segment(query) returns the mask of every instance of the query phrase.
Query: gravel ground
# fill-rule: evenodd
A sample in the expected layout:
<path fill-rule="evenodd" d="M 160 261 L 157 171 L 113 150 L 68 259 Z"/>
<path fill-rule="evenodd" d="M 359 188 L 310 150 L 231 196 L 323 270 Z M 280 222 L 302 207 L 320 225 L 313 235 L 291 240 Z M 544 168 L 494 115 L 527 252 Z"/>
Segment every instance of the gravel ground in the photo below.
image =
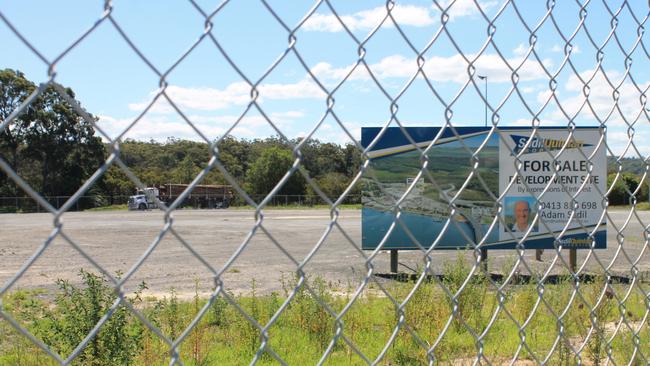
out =
<path fill-rule="evenodd" d="M 112 211 L 108 212 L 72 212 L 64 214 L 62 232 L 77 244 L 100 265 L 112 273 L 127 273 L 159 235 L 164 225 L 163 214 L 157 211 L 141 212 Z M 174 214 L 173 230 L 214 268 L 219 271 L 250 233 L 255 220 L 252 210 L 181 210 Z M 174 288 L 181 297 L 192 297 L 198 285 L 199 294 L 208 295 L 213 284 L 210 270 L 191 253 L 172 232 L 167 232 L 143 265 L 125 282 L 126 289 L 132 291 L 143 281 L 149 287 L 148 294 L 160 296 Z M 282 278 L 289 279 L 297 267 L 262 230 L 257 230 L 248 244 L 222 276 L 226 287 L 236 293 L 249 291 L 254 278 L 257 292 L 282 291 Z M 53 232 L 53 217 L 49 214 L 5 214 L 0 216 L 0 282 L 4 286 Z M 301 262 L 323 235 L 329 222 L 329 212 L 325 210 L 283 210 L 265 211 L 264 228 L 296 261 Z M 319 276 L 343 290 L 356 287 L 366 274 L 363 256 L 335 228 L 303 270 L 313 277 Z M 55 288 L 57 279 L 77 281 L 80 268 L 92 269 L 92 265 L 71 246 L 61 235 L 57 235 L 42 254 L 12 288 Z M 643 225 L 635 219 L 623 231 L 625 253 L 620 252 L 611 266 L 612 270 L 623 275 L 630 273 L 630 261 L 635 261 L 644 247 Z M 357 244 L 361 242 L 361 210 L 341 210 L 340 225 Z M 490 251 L 490 272 L 501 273 L 508 263 L 513 263 L 513 251 Z M 595 252 L 603 264 L 609 265 L 618 250 L 615 232 L 611 224 L 608 228 L 608 249 Z M 423 266 L 419 252 L 400 252 L 400 270 L 409 273 Z M 537 270 L 544 270 L 551 265 L 555 253 L 547 249 L 543 262 L 534 262 L 534 250 L 527 254 L 528 262 Z M 456 252 L 440 251 L 434 253 L 436 271 L 441 271 L 443 264 L 455 259 Z M 381 252 L 374 261 L 376 273 L 389 273 L 389 255 Z M 637 265 L 640 271 L 650 271 L 650 255 L 646 250 Z M 620 228 L 627 216 L 626 211 L 612 211 L 614 224 Z M 586 263 L 586 270 L 597 271 L 601 267 L 592 255 Z M 642 212 L 641 219 L 644 224 L 650 222 L 650 212 Z M 579 266 L 585 260 L 587 251 L 578 251 Z M 556 264 L 552 271 L 558 273 L 560 264 Z"/>

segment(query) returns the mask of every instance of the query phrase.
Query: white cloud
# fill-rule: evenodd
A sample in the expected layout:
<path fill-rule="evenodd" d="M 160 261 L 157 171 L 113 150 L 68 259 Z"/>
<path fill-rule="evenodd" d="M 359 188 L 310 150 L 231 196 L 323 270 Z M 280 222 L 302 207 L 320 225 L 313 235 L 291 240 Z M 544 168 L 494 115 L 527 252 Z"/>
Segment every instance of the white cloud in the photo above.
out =
<path fill-rule="evenodd" d="M 200 128 L 204 126 L 218 125 L 227 128 L 233 125 L 238 120 L 239 116 L 230 115 L 216 116 L 192 115 L 188 117 L 191 122 L 196 124 Z M 300 111 L 287 111 L 283 112 L 273 112 L 267 115 L 272 123 L 279 127 L 285 126 L 293 122 L 297 119 L 304 117 L 304 113 Z M 262 115 L 246 115 L 239 124 L 244 124 L 253 127 L 271 127 L 268 121 Z"/>
<path fill-rule="evenodd" d="M 146 115 L 137 122 L 135 126 L 128 131 L 124 137 L 139 140 L 151 140 L 164 141 L 169 137 L 174 137 L 195 140 L 200 140 L 199 136 L 194 132 L 188 124 L 179 117 L 160 116 L 154 116 Z M 99 116 L 98 124 L 111 138 L 115 138 L 127 128 L 135 118 L 114 118 L 110 116 Z M 213 126 L 203 132 L 207 135 L 220 135 L 226 130 L 222 127 L 217 126 Z"/>
<path fill-rule="evenodd" d="M 564 47 L 559 45 L 560 44 L 555 44 L 551 49 L 552 52 L 559 53 L 564 53 Z M 575 43 L 572 47 L 571 53 L 573 54 L 577 54 L 582 52 L 582 49 L 576 44 Z"/>
<path fill-rule="evenodd" d="M 341 68 L 335 68 L 330 64 L 326 62 L 320 62 L 311 68 L 311 72 L 318 78 L 322 78 L 332 80 L 341 80 L 349 73 L 353 66 L 352 65 Z M 357 71 L 359 69 L 364 67 L 359 67 L 355 70 L 355 74 L 362 72 L 361 70 Z M 357 79 L 361 77 L 356 76 Z"/>
<path fill-rule="evenodd" d="M 526 127 L 532 127 L 533 125 L 533 121 L 532 117 L 530 118 L 521 118 L 516 120 L 512 122 L 512 125 Z M 539 122 L 539 126 L 545 127 L 552 126 L 564 126 L 566 125 L 556 120 L 545 119 L 541 119 Z"/>
<path fill-rule="evenodd" d="M 245 105 L 250 102 L 250 86 L 243 82 L 235 82 L 222 89 L 203 87 L 192 87 L 170 86 L 166 89 L 166 93 L 178 108 L 184 113 L 207 112 Z M 258 101 L 262 102 L 266 99 L 274 100 L 321 99 L 327 95 L 308 77 L 297 82 L 284 84 L 276 83 L 263 84 L 258 87 L 259 93 Z M 449 57 L 441 57 L 435 56 L 427 59 L 424 70 L 428 78 L 434 81 L 463 83 L 467 81 L 467 64 L 461 55 L 454 55 Z M 417 71 L 417 61 L 413 58 L 407 58 L 401 55 L 391 55 L 369 66 L 373 74 L 380 79 L 412 77 Z M 511 72 L 497 54 L 482 55 L 476 63 L 477 74 L 487 75 L 489 82 L 510 82 Z M 349 73 L 353 65 L 337 68 L 324 62 L 315 65 L 310 71 L 325 83 L 339 82 Z M 543 79 L 546 75 L 536 61 L 527 61 L 519 71 L 520 81 Z M 149 110 L 148 114 L 174 114 L 175 110 L 162 95 Z M 370 80 L 370 76 L 364 67 L 357 67 L 349 80 Z M 130 110 L 139 112 L 145 109 L 149 101 L 128 104 Z M 513 67 L 524 61 L 522 57 L 514 57 L 507 60 Z M 545 60 L 546 67 L 552 64 L 550 60 Z M 156 91 L 150 93 L 149 98 L 154 98 Z M 475 57 L 468 54 L 469 58 Z"/>
<path fill-rule="evenodd" d="M 480 13 L 473 0 L 456 0 L 451 7 L 449 11 L 450 20 L 453 21 L 459 17 L 474 16 Z M 479 5 L 483 10 L 485 12 L 489 10 L 499 3 L 496 1 L 479 1 Z M 448 0 L 440 3 L 440 4 L 443 9 L 449 6 L 453 0 Z"/>
<path fill-rule="evenodd" d="M 517 56 L 524 56 L 528 51 L 529 47 L 526 46 L 522 43 L 521 43 L 513 50 L 513 54 Z"/>
<path fill-rule="evenodd" d="M 262 84 L 259 88 L 261 98 L 276 99 L 290 99 L 313 98 L 322 98 L 327 95 L 312 81 L 308 79 L 304 79 L 296 83 L 290 84 Z"/>
<path fill-rule="evenodd" d="M 198 87 L 192 88 L 176 86 L 170 86 L 166 89 L 166 93 L 170 98 L 183 112 L 190 111 L 214 111 L 247 104 L 250 100 L 250 86 L 244 82 L 237 82 L 229 85 L 224 89 L 219 89 L 204 87 Z M 263 84 L 258 87 L 259 95 L 258 100 L 269 99 L 289 99 L 322 98 L 326 95 L 314 82 L 308 79 L 304 79 L 295 83 L 281 84 Z M 150 109 L 150 113 L 159 113 L 163 114 L 175 112 L 173 108 L 162 95 Z M 129 109 L 135 111 L 143 111 L 150 102 L 133 103 L 128 105 Z M 156 92 L 150 92 L 150 99 L 154 97 Z"/>
<path fill-rule="evenodd" d="M 333 124 L 334 126 L 330 133 L 331 139 L 335 142 L 339 144 L 344 145 L 349 143 L 353 143 L 350 138 L 348 134 L 342 130 L 338 124 Z M 361 132 L 362 124 L 358 122 L 352 121 L 345 121 L 344 124 L 352 137 L 359 143 L 361 139 Z"/>
<path fill-rule="evenodd" d="M 590 88 L 589 99 L 593 112 L 588 105 L 582 106 L 586 99 L 582 92 L 583 82 L 574 74 L 569 76 L 562 89 L 555 94 L 561 95 L 560 102 L 565 111 L 571 116 L 575 115 L 581 107 L 579 119 L 596 123 L 597 117 L 604 120 L 615 105 L 614 89 L 599 70 L 589 84 Z M 640 92 L 627 78 L 618 89 L 618 98 L 617 107 L 607 121 L 608 125 L 625 125 L 623 117 L 629 123 L 633 123 L 637 116 L 641 112 L 643 107 L 639 99 Z M 618 71 L 611 70 L 606 72 L 608 77 L 616 87 L 624 75 Z M 589 80 L 593 74 L 595 70 L 585 70 L 579 74 L 584 81 Z M 538 94 L 538 100 L 541 104 L 549 97 L 550 91 L 546 90 Z M 559 109 L 554 112 L 554 117 L 566 119 Z M 645 90 L 649 86 L 649 82 L 640 85 L 641 90 Z"/>
<path fill-rule="evenodd" d="M 224 109 L 234 105 L 242 105 L 247 103 L 250 99 L 249 95 L 250 87 L 244 82 L 237 82 L 229 85 L 222 90 L 204 87 L 194 88 L 189 88 L 171 85 L 164 91 L 172 99 L 176 105 L 182 109 L 199 110 L 206 111 Z M 160 97 L 155 106 L 153 112 L 168 113 L 172 111 L 172 107 L 164 101 L 164 97 Z M 149 102 L 145 102 L 129 104 L 129 109 L 136 111 L 140 111 L 144 109 Z M 154 96 L 156 92 L 151 92 L 150 98 Z"/>
<path fill-rule="evenodd" d="M 627 132 L 628 126 L 625 122 L 634 123 L 635 134 L 633 140 L 637 148 L 647 157 L 650 152 L 650 145 L 645 142 L 650 140 L 650 127 L 644 114 L 637 119 L 643 107 L 639 99 L 640 93 L 628 79 L 618 88 L 618 100 L 615 108 L 614 89 L 606 80 L 601 71 L 599 71 L 590 83 L 589 101 L 592 106 L 584 105 L 585 97 L 582 92 L 583 82 L 575 75 L 571 75 L 556 93 L 563 109 L 572 117 L 580 110 L 575 120 L 578 126 L 599 125 L 598 118 L 605 122 L 608 128 L 607 137 L 608 146 L 612 149 L 615 154 L 622 154 L 628 141 Z M 549 114 L 550 118 L 563 125 L 567 124 L 567 118 L 552 101 L 547 108 L 551 110 Z M 622 72 L 610 70 L 605 72 L 614 85 L 618 85 L 623 76 Z M 545 90 L 537 94 L 537 101 L 542 105 L 551 95 L 551 91 Z M 585 70 L 579 74 L 585 81 L 590 78 L 595 70 Z M 639 85 L 642 91 L 648 88 L 649 82 Z M 634 155 L 634 150 L 628 150 L 626 156 Z"/>
<path fill-rule="evenodd" d="M 135 126 L 127 132 L 124 138 L 130 138 L 140 140 L 151 140 L 164 141 L 169 137 L 173 137 L 192 140 L 201 140 L 200 136 L 178 115 L 151 115 L 147 114 L 137 122 Z M 238 120 L 239 116 L 229 115 L 217 116 L 191 115 L 187 117 L 208 139 L 212 140 L 222 135 Z M 266 119 L 260 115 L 243 116 L 237 127 L 230 133 L 240 138 L 253 138 L 273 135 L 274 131 Z M 115 138 L 121 133 L 133 122 L 134 118 L 116 118 L 109 116 L 99 116 L 99 125 L 111 138 Z M 270 112 L 269 117 L 276 126 L 282 127 L 295 122 L 299 118 L 304 117 L 301 111 Z"/>
<path fill-rule="evenodd" d="M 350 14 L 339 14 L 339 19 L 333 14 L 315 13 L 303 24 L 302 29 L 309 31 L 334 32 L 340 32 L 344 31 L 341 21 L 345 24 L 348 29 L 352 31 L 361 30 L 370 30 L 378 26 L 387 15 L 387 10 L 385 6 L 381 6 L 375 8 L 364 10 Z M 397 4 L 391 11 L 391 15 L 400 26 L 426 27 L 435 24 L 440 15 L 440 11 L 437 6 L 433 5 L 429 7 Z M 474 16 L 480 13 L 473 0 L 456 0 L 451 7 L 448 12 L 451 21 L 461 17 Z M 485 12 L 497 5 L 497 1 L 482 1 L 478 3 Z M 442 9 L 446 8 L 451 4 L 451 0 L 441 2 Z M 393 22 L 389 19 L 382 25 L 389 27 L 393 26 Z"/>
<path fill-rule="evenodd" d="M 627 156 L 639 156 L 632 146 L 631 146 L 625 151 L 630 139 L 626 131 L 622 130 L 616 131 L 617 130 L 612 131 L 608 128 L 607 139 L 607 144 L 615 155 L 620 156 L 625 152 Z M 650 141 L 650 132 L 646 127 L 645 131 L 636 131 L 632 138 L 634 145 L 641 155 L 646 159 L 650 154 L 650 145 L 642 142 Z"/>
<path fill-rule="evenodd" d="M 528 86 L 526 87 L 522 87 L 521 90 L 523 93 L 528 94 L 529 94 L 535 91 L 536 90 L 535 87 L 532 87 Z"/>
<path fill-rule="evenodd" d="M 467 81 L 467 63 L 460 54 L 447 57 L 441 57 L 435 56 L 427 59 L 424 68 L 427 77 L 434 81 L 463 83 Z M 369 66 L 374 75 L 379 79 L 394 78 L 405 78 L 412 77 L 417 71 L 417 61 L 413 58 L 407 58 L 401 55 L 392 55 L 385 58 L 376 63 Z M 500 57 L 495 54 L 482 55 L 475 64 L 478 74 L 488 76 L 489 82 L 510 82 L 512 73 Z M 312 71 L 317 77 L 326 79 L 330 78 L 337 81 L 349 72 L 352 66 L 348 66 L 341 68 L 334 68 L 326 63 L 319 63 Z M 536 61 L 527 60 L 518 72 L 520 81 L 528 81 L 546 78 L 546 74 Z M 351 80 L 367 80 L 371 78 L 363 67 L 358 67 L 350 77 Z M 514 57 L 507 60 L 511 66 L 516 67 L 525 59 L 521 57 Z M 543 60 L 546 67 L 552 66 L 552 60 Z M 467 55 L 470 59 L 475 56 Z"/>
<path fill-rule="evenodd" d="M 304 23 L 303 28 L 308 31 L 339 32 L 344 30 L 341 21 L 352 31 L 359 30 L 370 30 L 377 26 L 387 16 L 387 9 L 383 6 L 361 11 L 347 15 L 340 15 L 341 22 L 334 14 L 329 14 L 315 13 Z M 400 25 L 406 25 L 420 27 L 431 25 L 435 23 L 431 8 L 412 5 L 402 5 L 398 4 L 392 9 L 391 13 L 396 22 Z M 388 19 L 383 26 L 391 26 L 392 22 Z"/>
<path fill-rule="evenodd" d="M 300 111 L 287 111 L 285 112 L 275 112 L 271 114 L 271 116 L 274 120 L 277 119 L 292 119 L 301 118 L 305 116 L 304 112 Z"/>

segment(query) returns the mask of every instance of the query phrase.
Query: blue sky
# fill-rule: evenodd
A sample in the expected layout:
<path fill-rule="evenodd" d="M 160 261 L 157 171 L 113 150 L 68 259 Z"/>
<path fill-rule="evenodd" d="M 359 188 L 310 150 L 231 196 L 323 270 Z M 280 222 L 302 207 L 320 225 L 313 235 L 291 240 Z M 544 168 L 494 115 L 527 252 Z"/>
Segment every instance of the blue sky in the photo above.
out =
<path fill-rule="evenodd" d="M 375 78 L 359 66 L 334 93 L 334 112 L 358 139 L 361 126 L 381 126 L 390 119 L 390 103 L 376 82 L 393 98 L 399 95 L 397 118 L 406 126 L 440 126 L 445 120 L 445 104 L 451 104 L 452 124 L 460 126 L 484 125 L 484 105 L 473 83 L 468 84 L 467 63 L 453 44 L 469 59 L 476 59 L 477 74 L 488 75 L 488 98 L 493 109 L 499 107 L 499 124 L 529 126 L 533 118 L 522 102 L 522 97 L 535 114 L 546 104 L 539 116 L 542 126 L 567 125 L 567 119 L 550 96 L 549 77 L 529 49 L 529 34 L 510 2 L 483 0 L 477 2 L 494 24 L 496 49 L 491 44 L 478 56 L 486 42 L 488 24 L 472 0 L 458 0 L 451 5 L 446 31 L 441 32 L 441 11 L 433 1 L 398 2 L 391 14 L 418 53 L 437 37 L 424 54 L 424 70 L 438 97 L 420 76 L 400 95 L 417 70 L 416 52 L 411 48 L 389 18 L 375 33 L 371 33 L 386 15 L 386 3 L 371 1 L 330 1 L 332 7 L 358 40 L 364 42 L 365 58 Z M 627 138 L 625 119 L 634 124 L 635 136 L 642 154 L 650 154 L 648 114 L 644 112 L 638 88 L 646 92 L 650 79 L 647 34 L 637 43 L 638 24 L 648 16 L 647 1 L 631 1 L 619 11 L 621 1 L 607 1 L 611 11 L 617 14 L 617 24 L 612 35 L 612 17 L 602 2 L 589 2 L 585 24 L 572 39 L 571 63 L 565 63 L 565 43 L 556 26 L 568 39 L 580 24 L 580 10 L 574 1 L 558 1 L 550 17 L 538 28 L 534 50 L 550 74 L 558 73 L 556 93 L 563 107 L 579 125 L 597 125 L 596 115 L 607 121 L 609 145 L 617 155 L 624 151 Z M 56 81 L 72 88 L 85 108 L 100 118 L 99 125 L 113 137 L 119 135 L 151 102 L 159 86 L 159 77 L 130 47 L 107 18 L 95 30 L 56 64 Z M 221 135 L 243 114 L 250 100 L 250 87 L 207 36 L 169 73 L 167 93 L 188 118 L 211 140 Z M 113 1 L 111 17 L 159 72 L 164 73 L 203 35 L 205 18 L 189 1 Z M 289 34 L 260 1 L 228 1 L 213 18 L 213 36 L 249 81 L 256 83 L 288 46 Z M 104 4 L 99 1 L 15 1 L 0 3 L 0 12 L 50 63 L 103 16 Z M 290 52 L 258 86 L 260 104 L 266 115 L 289 137 L 305 136 L 326 112 L 326 97 L 294 54 Z M 333 90 L 358 61 L 358 46 L 333 14 L 327 3 L 320 3 L 310 17 L 295 31 L 296 48 L 308 68 L 328 90 Z M 124 137 L 165 141 L 169 137 L 196 139 L 200 138 L 167 103 L 159 100 Z M 0 40 L 6 52 L 0 53 L 0 67 L 19 69 L 35 82 L 47 80 L 48 67 L 0 20 Z M 273 0 L 267 3 L 289 28 L 294 28 L 317 3 Z M 231 134 L 240 138 L 266 137 L 275 133 L 258 111 L 250 110 Z M 534 29 L 547 13 L 545 1 L 516 1 L 521 18 Z M 326 141 L 350 142 L 330 115 L 313 137 Z M 519 94 L 513 91 L 510 71 L 498 53 L 519 70 Z M 591 80 L 589 100 L 594 108 L 583 106 L 585 100 L 579 76 Z M 214 11 L 220 3 L 196 1 L 205 14 Z M 615 85 L 621 84 L 616 109 L 612 89 L 605 76 Z M 603 46 L 604 59 L 597 70 L 597 48 Z M 630 76 L 625 75 L 625 54 L 630 52 Z M 476 80 L 481 94 L 485 88 L 482 80 Z"/>

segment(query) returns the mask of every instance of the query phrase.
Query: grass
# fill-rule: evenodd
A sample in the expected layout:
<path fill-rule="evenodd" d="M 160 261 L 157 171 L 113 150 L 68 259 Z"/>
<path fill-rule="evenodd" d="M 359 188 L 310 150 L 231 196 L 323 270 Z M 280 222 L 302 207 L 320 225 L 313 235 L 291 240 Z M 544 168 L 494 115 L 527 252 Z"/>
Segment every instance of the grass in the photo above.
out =
<path fill-rule="evenodd" d="M 648 202 L 641 202 L 636 204 L 636 209 L 641 211 L 645 211 L 650 210 L 650 203 Z M 616 205 L 612 206 L 609 206 L 609 209 L 614 210 L 625 210 L 629 211 L 631 209 L 631 205 Z"/>
<path fill-rule="evenodd" d="M 475 276 L 466 283 L 457 301 L 453 301 L 437 282 L 423 282 L 404 308 L 406 326 L 398 330 L 379 365 L 420 365 L 432 358 L 435 364 L 457 364 L 475 358 L 479 346 L 491 363 L 509 362 L 517 351 L 524 336 L 528 347 L 521 350 L 519 359 L 544 359 L 550 353 L 549 365 L 573 365 L 579 363 L 573 351 L 583 343 L 592 325 L 596 325 L 581 354 L 581 363 L 602 365 L 610 352 L 616 364 L 642 364 L 641 355 L 650 356 L 650 325 L 644 317 L 650 302 L 636 287 L 620 307 L 616 297 L 623 299 L 627 285 L 607 284 L 602 280 L 581 284 L 581 295 L 566 309 L 574 287 L 569 280 L 544 286 L 544 302 L 537 304 L 538 290 L 533 284 L 507 286 L 499 304 L 499 295 L 485 277 Z M 42 292 L 15 291 L 3 299 L 4 309 L 34 334 L 61 353 L 68 354 L 113 302 L 114 298 L 102 277 L 82 271 L 83 286 L 75 286 L 59 281 L 59 291 L 48 299 Z M 300 287 L 282 314 L 268 330 L 269 347 L 289 365 L 317 364 L 337 332 L 335 320 L 321 305 L 320 300 L 338 313 L 349 303 L 353 288 L 343 288 L 316 278 L 306 282 L 313 291 Z M 208 305 L 204 316 L 187 336 L 178 349 L 184 365 L 236 365 L 249 363 L 261 347 L 260 332 L 222 295 Z M 169 347 L 129 312 L 119 306 L 113 316 L 73 364 L 80 365 L 169 365 Z M 342 318 L 342 332 L 355 348 L 372 360 L 380 355 L 401 319 L 393 302 L 375 288 L 364 293 Z M 196 295 L 192 300 L 180 301 L 172 288 L 165 298 L 142 298 L 138 292 L 129 296 L 129 301 L 162 333 L 173 339 L 178 337 L 208 301 Z M 255 281 L 251 281 L 251 291 L 245 296 L 228 295 L 251 317 L 264 327 L 298 285 L 296 278 L 283 278 L 281 293 L 259 294 Z M 53 365 L 57 364 L 7 324 L 0 320 L 0 365 Z M 327 358 L 327 365 L 365 365 L 365 361 L 340 337 Z M 443 283 L 453 293 L 462 286 L 470 268 L 460 259 L 445 266 Z M 414 283 L 393 282 L 386 288 L 399 303 L 408 297 Z M 637 339 L 624 323 L 608 344 L 622 315 L 633 328 L 642 327 Z M 270 353 L 262 352 L 258 365 L 278 364 Z M 559 332 L 557 314 L 563 313 L 562 324 L 563 335 L 554 348 Z M 491 324 L 480 345 L 472 334 L 481 334 Z M 638 342 L 637 360 L 629 360 Z M 599 304 L 590 318 L 590 310 L 601 296 Z M 427 356 L 427 349 L 436 344 L 433 352 Z M 456 313 L 448 327 L 446 322 Z"/>
<path fill-rule="evenodd" d="M 307 205 L 290 204 L 288 205 L 276 205 L 268 206 L 264 209 L 269 210 L 277 210 L 314 209 L 330 209 L 331 207 L 325 204 Z M 128 210 L 128 206 L 125 204 L 123 205 L 115 205 L 100 207 L 93 208 L 84 210 L 88 212 L 117 211 L 123 211 Z M 361 209 L 363 205 L 359 204 L 342 204 L 336 207 L 340 209 Z M 251 209 L 251 206 L 245 205 L 247 206 L 230 206 L 227 210 L 246 210 Z"/>
<path fill-rule="evenodd" d="M 99 211 L 121 211 L 128 210 L 128 205 L 126 204 L 121 204 L 117 205 L 113 205 L 91 208 L 84 211 L 86 211 L 90 212 Z"/>
<path fill-rule="evenodd" d="M 303 205 L 293 204 L 288 205 L 274 205 L 266 206 L 265 210 L 290 210 L 303 209 L 308 210 L 312 209 L 316 210 L 329 209 L 332 207 L 326 204 Z M 354 209 L 358 210 L 362 208 L 362 204 L 342 204 L 336 207 L 340 209 Z M 246 205 L 244 206 L 231 206 L 227 209 L 245 210 L 249 210 L 253 207 Z"/>
<path fill-rule="evenodd" d="M 325 204 L 306 205 L 292 204 L 287 205 L 277 205 L 267 206 L 266 210 L 284 210 L 307 209 L 305 210 L 313 209 L 315 210 L 330 209 L 331 207 Z M 97 211 L 119 211 L 128 210 L 127 204 L 115 205 L 93 208 L 85 210 L 90 212 Z M 342 204 L 336 207 L 340 209 L 353 210 L 358 210 L 362 208 L 362 204 Z M 650 210 L 650 203 L 646 202 L 641 202 L 636 205 L 636 209 L 643 211 Z M 610 210 L 629 210 L 631 206 L 627 205 L 619 205 L 615 206 L 610 206 Z M 251 206 L 245 205 L 243 206 L 232 206 L 227 209 L 231 210 L 244 210 L 251 209 Z"/>

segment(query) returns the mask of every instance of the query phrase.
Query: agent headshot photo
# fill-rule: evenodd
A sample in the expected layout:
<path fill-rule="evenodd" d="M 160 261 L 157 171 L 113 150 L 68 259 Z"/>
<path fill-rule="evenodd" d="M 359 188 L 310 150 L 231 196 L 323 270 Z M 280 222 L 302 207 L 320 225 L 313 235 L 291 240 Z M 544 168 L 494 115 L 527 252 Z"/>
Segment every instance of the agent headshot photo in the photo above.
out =
<path fill-rule="evenodd" d="M 533 216 L 531 210 L 531 201 L 535 200 L 531 197 L 506 197 L 506 220 L 508 231 L 512 232 L 518 237 L 523 236 L 523 234 L 529 230 Z M 531 232 L 537 232 L 538 230 L 536 224 L 531 230 Z"/>
<path fill-rule="evenodd" d="M 520 232 L 522 233 L 527 231 L 529 226 L 528 222 L 530 215 L 530 208 L 528 202 L 523 200 L 515 202 L 514 210 L 515 222 L 511 227 L 512 232 Z"/>
<path fill-rule="evenodd" d="M 522 237 L 529 228 L 531 224 L 534 214 L 531 209 L 534 205 L 535 199 L 532 197 L 505 197 L 506 217 L 506 235 L 513 235 L 517 238 Z M 543 249 L 535 249 L 535 259 L 538 261 L 542 261 Z M 538 226 L 534 225 L 531 230 L 531 234 L 538 232 Z"/>

